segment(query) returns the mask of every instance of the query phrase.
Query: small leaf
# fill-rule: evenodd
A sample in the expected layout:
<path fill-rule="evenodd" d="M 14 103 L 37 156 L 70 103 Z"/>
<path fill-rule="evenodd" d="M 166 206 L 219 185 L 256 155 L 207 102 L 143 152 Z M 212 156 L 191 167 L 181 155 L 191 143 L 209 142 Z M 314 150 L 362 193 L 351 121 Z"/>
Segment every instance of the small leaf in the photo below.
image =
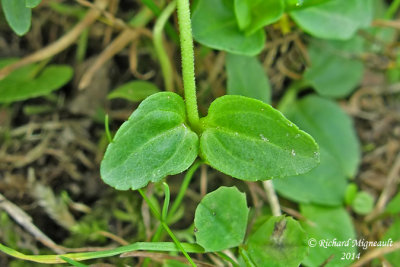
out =
<path fill-rule="evenodd" d="M 237 23 L 232 3 L 228 0 L 203 0 L 199 2 L 193 14 L 192 18 L 193 36 L 195 40 L 202 44 L 215 49 L 222 50 L 232 53 L 252 56 L 258 54 L 263 49 L 265 41 L 265 34 L 263 30 L 260 30 L 248 36 L 244 32 L 240 31 L 239 27 Z"/>
<path fill-rule="evenodd" d="M 358 188 L 356 184 L 354 183 L 349 183 L 347 187 L 345 193 L 345 204 L 347 205 L 351 205 L 355 198 L 357 194 Z"/>
<path fill-rule="evenodd" d="M 373 208 L 374 204 L 374 200 L 372 196 L 366 192 L 364 191 L 362 191 L 357 193 L 352 203 L 352 207 L 354 211 L 358 214 L 363 215 L 365 215 L 371 212 Z"/>
<path fill-rule="evenodd" d="M 216 190 L 206 195 L 201 201 L 196 209 L 194 222 L 196 239 L 197 243 L 203 247 L 207 251 L 220 251 L 240 245 L 243 241 L 246 230 L 249 210 L 247 206 L 246 195 L 242 193 L 235 187 L 221 187 Z"/>
<path fill-rule="evenodd" d="M 347 260 L 345 261 L 340 259 L 343 253 L 354 253 L 357 251 L 357 247 L 353 245 L 352 240 L 356 240 L 356 235 L 351 218 L 344 208 L 340 207 L 330 208 L 321 206 L 305 205 L 300 205 L 301 214 L 305 216 L 308 221 L 302 223 L 304 230 L 308 233 L 310 240 L 314 240 L 316 242 L 310 243 L 316 245 L 310 248 L 308 256 L 303 261 L 304 266 L 319 266 L 334 254 L 334 257 L 324 266 L 333 267 L 348 266 L 351 261 Z M 325 242 L 333 242 L 335 239 L 337 242 L 350 240 L 348 246 L 330 246 L 324 247 Z"/>
<path fill-rule="evenodd" d="M 306 71 L 303 79 L 313 86 L 320 95 L 331 97 L 344 97 L 351 93 L 358 84 L 362 78 L 364 70 L 364 66 L 362 62 L 356 58 L 356 57 L 362 53 L 364 41 L 360 37 L 356 37 L 346 41 L 331 41 L 313 40 L 308 47 L 308 52 L 310 57 L 311 65 Z"/>
<path fill-rule="evenodd" d="M 149 82 L 143 81 L 132 81 L 122 85 L 108 94 L 108 99 L 122 98 L 133 102 L 138 102 L 143 100 L 149 96 L 156 93 L 160 92 L 160 90 L 153 84 Z"/>
<path fill-rule="evenodd" d="M 269 81 L 262 66 L 256 57 L 243 56 L 241 55 L 227 54 L 226 60 L 227 82 L 227 94 L 234 95 L 240 95 L 249 97 L 257 99 L 262 101 L 266 103 L 270 102 L 271 89 L 270 86 Z"/>
<path fill-rule="evenodd" d="M 25 6 L 25 0 L 1 0 L 2 7 L 8 24 L 17 35 L 21 36 L 28 32 L 30 28 L 31 24 L 31 9 Z"/>
<path fill-rule="evenodd" d="M 391 214 L 395 214 L 400 213 L 400 193 L 397 193 L 397 194 L 389 203 L 386 207 L 386 208 L 385 212 L 387 212 Z"/>
<path fill-rule="evenodd" d="M 118 130 L 112 143 L 109 144 L 103 159 L 100 170 L 103 181 L 109 185 L 119 190 L 138 189 L 147 185 L 150 181 L 155 182 L 159 181 L 166 176 L 179 173 L 187 169 L 193 162 L 197 156 L 198 148 L 198 136 L 186 126 L 186 115 L 185 106 L 182 98 L 175 93 L 165 92 L 161 92 L 152 95 L 142 102 L 139 106 L 137 110 L 133 112 L 129 119 Z"/>
<path fill-rule="evenodd" d="M 275 0 L 271 1 L 259 0 L 235 0 L 235 11 L 237 20 L 241 30 L 245 30 L 246 34 L 252 34 L 263 28 L 263 27 L 273 23 L 280 19 L 283 14 L 284 10 L 284 4 L 283 0 Z"/>
<path fill-rule="evenodd" d="M 350 39 L 355 34 L 358 29 L 368 27 L 371 23 L 373 15 L 373 0 L 335 0 L 300 10 L 291 12 L 290 14 L 294 21 L 306 32 L 316 37 L 324 39 L 334 39 L 343 40 Z"/>
<path fill-rule="evenodd" d="M 250 257 L 255 266 L 264 266 L 267 262 L 269 266 L 299 266 L 301 262 L 305 257 L 308 251 L 307 235 L 298 222 L 291 217 L 280 216 L 276 217 L 272 217 L 267 221 L 250 236 L 247 243 L 247 249 Z"/>
<path fill-rule="evenodd" d="M 321 160 L 321 164 L 310 172 L 296 177 L 289 177 L 284 180 L 275 180 L 274 185 L 277 191 L 282 195 L 289 199 L 303 203 L 312 203 L 335 206 L 342 204 L 347 183 L 347 178 L 355 175 L 357 171 L 361 155 L 359 143 L 351 118 L 333 101 L 316 96 L 311 95 L 297 102 L 291 106 L 286 115 L 295 123 L 313 136 L 320 146 Z"/>
<path fill-rule="evenodd" d="M 40 4 L 42 0 L 25 0 L 25 6 L 28 8 L 34 8 Z"/>
<path fill-rule="evenodd" d="M 316 166 L 319 160 L 318 146 L 309 134 L 301 131 L 298 127 L 288 120 L 278 111 L 274 109 L 269 105 L 257 100 L 241 96 L 226 95 L 215 100 L 211 105 L 207 116 L 201 120 L 204 129 L 200 141 L 200 155 L 209 165 L 222 172 L 239 179 L 253 181 L 270 179 L 276 177 L 283 177 L 307 172 Z"/>
<path fill-rule="evenodd" d="M 51 65 L 43 69 L 37 76 L 33 77 L 37 69 L 37 65 L 29 65 L 15 71 L 0 81 L 0 102 L 11 102 L 18 101 L 40 96 L 46 95 L 55 90 L 60 88 L 68 82 L 72 78 L 73 70 L 71 67 L 64 65 Z M 11 59 L 5 59 L 0 61 L 0 68 L 1 68 L 15 61 Z"/>
<path fill-rule="evenodd" d="M 382 239 L 382 241 L 386 242 L 386 245 L 382 247 L 386 247 L 393 246 L 393 242 L 400 241 L 400 217 L 398 216 L 394 218 L 394 221 L 390 227 L 387 231 Z M 400 261 L 400 254 L 397 250 L 384 256 L 392 265 L 393 266 L 397 266 Z"/>

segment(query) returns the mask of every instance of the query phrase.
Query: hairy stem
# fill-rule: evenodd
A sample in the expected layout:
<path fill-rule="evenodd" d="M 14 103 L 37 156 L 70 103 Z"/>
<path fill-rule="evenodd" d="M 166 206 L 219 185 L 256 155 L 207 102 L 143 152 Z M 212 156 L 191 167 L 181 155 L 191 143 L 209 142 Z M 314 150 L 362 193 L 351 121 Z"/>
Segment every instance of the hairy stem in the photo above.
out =
<path fill-rule="evenodd" d="M 186 107 L 187 111 L 188 120 L 191 127 L 195 130 L 199 130 L 199 117 L 197 105 L 196 92 L 195 78 L 194 71 L 194 56 L 193 43 L 191 22 L 190 15 L 189 0 L 178 0 L 177 3 L 178 18 L 180 34 L 181 53 L 182 61 L 182 72 L 185 96 Z"/>

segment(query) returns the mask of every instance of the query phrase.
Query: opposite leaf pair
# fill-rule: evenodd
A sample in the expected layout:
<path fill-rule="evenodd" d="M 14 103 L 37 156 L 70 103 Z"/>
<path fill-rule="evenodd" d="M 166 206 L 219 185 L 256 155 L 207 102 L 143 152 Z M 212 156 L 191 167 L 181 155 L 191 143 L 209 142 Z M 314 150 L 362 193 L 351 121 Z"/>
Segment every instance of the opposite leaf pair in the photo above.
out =
<path fill-rule="evenodd" d="M 198 155 L 208 164 L 218 170 L 239 179 L 253 181 L 289 176 L 307 172 L 318 164 L 319 160 L 318 146 L 310 135 L 300 130 L 279 112 L 261 101 L 241 96 L 224 96 L 214 101 L 211 105 L 207 116 L 200 120 L 201 128 L 199 133 L 193 132 L 187 124 L 184 100 L 178 94 L 167 92 L 161 92 L 148 97 L 119 129 L 113 141 L 108 147 L 101 165 L 101 175 L 104 182 L 117 189 L 124 190 L 131 189 L 135 190 L 146 186 L 149 181 L 156 182 L 168 175 L 178 174 L 189 168 Z"/>

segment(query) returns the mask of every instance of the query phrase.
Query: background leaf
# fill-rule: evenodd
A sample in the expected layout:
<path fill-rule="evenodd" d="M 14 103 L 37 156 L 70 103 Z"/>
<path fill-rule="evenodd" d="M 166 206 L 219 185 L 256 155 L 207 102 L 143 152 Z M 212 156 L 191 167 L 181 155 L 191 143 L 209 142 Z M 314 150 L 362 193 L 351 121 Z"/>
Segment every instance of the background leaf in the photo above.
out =
<path fill-rule="evenodd" d="M 213 167 L 222 172 L 239 179 L 254 181 L 288 176 L 307 172 L 318 164 L 319 160 L 318 147 L 310 135 L 298 129 L 298 127 L 285 118 L 281 113 L 261 101 L 241 96 L 226 95 L 215 100 L 211 105 L 207 116 L 201 120 L 204 128 L 200 141 L 200 154 L 205 161 Z"/>
<path fill-rule="evenodd" d="M 333 0 L 285 0 L 285 7 L 286 11 L 298 10 L 313 6 L 317 5 L 330 1 L 335 1 Z"/>
<path fill-rule="evenodd" d="M 385 212 L 392 214 L 400 213 L 400 193 L 397 193 L 395 197 L 390 201 L 386 207 Z"/>
<path fill-rule="evenodd" d="M 294 266 L 299 266 L 301 262 L 305 257 L 308 251 L 307 236 L 306 232 L 302 228 L 299 223 L 290 217 L 279 216 L 277 217 L 272 217 L 267 221 L 253 233 L 249 237 L 247 244 L 247 248 L 249 255 L 255 266 L 264 266 L 267 262 L 269 267 Z"/>
<path fill-rule="evenodd" d="M 351 93 L 360 82 L 362 78 L 364 70 L 363 62 L 357 58 L 363 51 L 363 41 L 359 36 L 346 41 L 329 41 L 313 40 L 308 47 L 308 51 L 311 63 L 311 66 L 307 68 L 304 75 L 304 79 L 307 83 L 311 84 L 320 95 L 331 97 L 344 97 Z"/>
<path fill-rule="evenodd" d="M 247 206 L 246 195 L 242 193 L 235 187 L 219 187 L 218 189 L 206 195 L 201 201 L 196 209 L 194 223 L 196 228 L 195 233 L 197 243 L 203 247 L 207 251 L 219 251 L 238 246 L 243 242 L 244 236 L 246 231 L 248 215 L 249 210 Z"/>
<path fill-rule="evenodd" d="M 162 92 L 153 95 L 144 100 L 125 123 L 118 130 L 112 143 L 109 144 L 103 159 L 100 170 L 103 181 L 109 185 L 119 190 L 138 189 L 147 185 L 150 181 L 154 182 L 159 181 L 166 176 L 179 173 L 187 169 L 193 162 L 197 156 L 198 148 L 198 136 L 185 125 L 186 119 L 186 115 L 185 106 L 182 98 L 174 93 L 166 92 Z"/>
<path fill-rule="evenodd" d="M 25 6 L 28 8 L 34 8 L 40 4 L 42 0 L 25 0 Z"/>
<path fill-rule="evenodd" d="M 352 203 L 352 207 L 354 211 L 358 214 L 363 215 L 365 215 L 372 211 L 372 210 L 374 206 L 374 198 L 368 193 L 364 191 L 362 191 L 357 193 Z"/>
<path fill-rule="evenodd" d="M 326 248 L 321 246 L 319 242 L 322 240 L 331 241 L 335 239 L 338 241 L 356 240 L 356 234 L 350 216 L 343 207 L 332 208 L 310 205 L 300 205 L 301 214 L 305 216 L 310 221 L 302 223 L 303 228 L 308 233 L 309 238 L 313 238 L 317 242 L 315 247 L 310 247 L 309 254 L 303 261 L 304 266 L 320 266 L 325 260 L 334 255 L 333 259 L 327 264 L 324 266 L 333 266 L 337 267 L 344 266 L 348 266 L 350 262 L 349 260 L 344 261 L 340 259 L 343 253 L 355 253 L 358 248 L 350 246 L 335 247 L 335 246 Z"/>
<path fill-rule="evenodd" d="M 219 50 L 223 50 L 232 53 L 252 56 L 258 54 L 263 49 L 265 41 L 265 34 L 263 30 L 260 30 L 251 35 L 247 36 L 244 32 L 240 31 L 239 27 L 237 23 L 232 3 L 230 1 L 218 0 L 203 0 L 199 2 L 193 14 L 192 18 L 193 36 L 195 40 L 204 45 Z"/>
<path fill-rule="evenodd" d="M 246 34 L 252 34 L 266 26 L 275 22 L 280 19 L 283 14 L 284 10 L 284 5 L 283 0 L 266 1 L 264 0 L 235 0 L 235 12 L 237 20 L 241 30 L 245 30 Z M 241 10 L 247 11 L 245 12 Z"/>
<path fill-rule="evenodd" d="M 397 215 L 394 219 L 393 223 L 387 231 L 382 239 L 383 241 L 387 241 L 391 238 L 392 242 L 399 241 L 400 241 L 400 218 L 397 213 Z M 400 254 L 397 249 L 397 251 L 388 254 L 384 256 L 393 266 L 396 266 L 400 261 Z"/>
<path fill-rule="evenodd" d="M 345 191 L 347 182 L 347 177 L 351 177 L 356 174 L 360 160 L 361 153 L 358 140 L 351 120 L 348 115 L 344 113 L 338 105 L 333 101 L 316 96 L 309 96 L 299 101 L 288 110 L 287 115 L 291 120 L 313 136 L 319 145 L 321 154 L 321 164 L 309 172 L 300 176 L 287 178 L 284 180 L 274 180 L 275 189 L 282 195 L 289 199 L 303 203 L 315 203 L 327 205 L 340 205 L 343 201 Z"/>
<path fill-rule="evenodd" d="M 147 97 L 160 91 L 154 84 L 146 81 L 133 81 L 126 83 L 113 90 L 112 92 L 108 94 L 108 99 L 122 98 L 133 102 L 138 102 L 143 100 Z"/>
<path fill-rule="evenodd" d="M 373 15 L 373 0 L 335 0 L 300 10 L 291 12 L 290 14 L 294 21 L 306 32 L 313 36 L 325 39 L 336 39 L 343 40 L 350 39 L 355 34 L 358 29 L 370 26 Z"/>
<path fill-rule="evenodd" d="M 25 0 L 1 0 L 2 7 L 7 21 L 9 25 L 16 34 L 21 36 L 28 32 L 30 28 L 31 24 L 31 9 L 25 6 Z"/>
<path fill-rule="evenodd" d="M 71 67 L 64 65 L 51 65 L 42 69 L 35 77 L 34 75 L 38 67 L 37 65 L 28 65 L 13 72 L 0 81 L 0 102 L 11 102 L 18 101 L 40 96 L 46 95 L 55 90 L 60 88 L 68 82 L 72 78 L 73 70 Z M 0 68 L 1 68 L 15 61 L 14 59 L 5 59 L 0 61 Z"/>
<path fill-rule="evenodd" d="M 229 54 L 228 52 L 226 59 L 227 83 L 227 94 L 234 95 L 240 95 L 254 98 L 262 101 L 266 103 L 270 103 L 271 90 L 268 78 L 262 66 L 256 57 L 252 57 L 239 55 Z"/>

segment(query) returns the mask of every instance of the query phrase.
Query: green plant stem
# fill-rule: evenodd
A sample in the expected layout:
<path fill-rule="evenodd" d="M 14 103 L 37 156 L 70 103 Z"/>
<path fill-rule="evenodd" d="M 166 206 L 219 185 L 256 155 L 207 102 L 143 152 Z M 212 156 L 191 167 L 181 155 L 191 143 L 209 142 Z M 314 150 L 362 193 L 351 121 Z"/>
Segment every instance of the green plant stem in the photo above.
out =
<path fill-rule="evenodd" d="M 243 259 L 247 267 L 256 267 L 252 261 L 251 260 L 247 252 L 243 247 L 239 247 L 239 252 Z"/>
<path fill-rule="evenodd" d="M 182 71 L 183 81 L 185 96 L 185 101 L 187 110 L 188 120 L 191 127 L 196 131 L 200 130 L 196 93 L 195 77 L 194 68 L 194 58 L 193 41 L 190 14 L 189 0 L 178 0 L 177 3 L 178 18 L 180 34 L 181 53 L 182 61 Z"/>
<path fill-rule="evenodd" d="M 224 253 L 222 252 L 216 252 L 217 255 L 224 260 L 231 263 L 233 267 L 239 267 L 239 264 L 234 261 L 234 260 Z"/>
<path fill-rule="evenodd" d="M 170 192 L 169 187 L 164 181 L 163 186 L 164 184 L 165 198 L 162 211 L 162 216 L 161 214 L 162 221 L 166 221 L 168 212 L 168 209 L 170 201 Z"/>
<path fill-rule="evenodd" d="M 165 230 L 170 236 L 176 245 L 179 249 L 181 251 L 192 266 L 196 266 L 196 265 L 186 251 L 179 240 L 178 240 L 169 227 L 166 223 L 166 222 L 162 220 L 162 218 L 159 213 L 150 200 L 146 195 L 141 189 L 138 189 L 139 192 L 148 205 L 154 216 L 158 219 Z"/>
<path fill-rule="evenodd" d="M 387 9 L 385 14 L 384 17 L 386 19 L 392 19 L 395 14 L 399 8 L 400 6 L 400 0 L 394 0 L 390 5 L 388 9 Z"/>
<path fill-rule="evenodd" d="M 108 142 L 111 143 L 112 141 L 111 132 L 110 134 L 109 125 L 109 117 L 107 113 L 105 116 L 105 131 Z"/>
<path fill-rule="evenodd" d="M 160 15 L 157 20 L 154 27 L 153 32 L 153 41 L 156 52 L 160 62 L 161 67 L 164 80 L 164 84 L 167 91 L 173 91 L 173 76 L 171 63 L 166 51 L 163 45 L 163 30 L 165 26 L 167 21 L 174 11 L 176 7 L 176 1 L 171 1 L 167 6 Z"/>
<path fill-rule="evenodd" d="M 147 25 L 154 17 L 154 13 L 146 7 L 143 7 L 128 23 L 130 26 L 135 27 L 142 27 L 143 25 Z"/>
<path fill-rule="evenodd" d="M 277 106 L 277 109 L 283 113 L 285 113 L 287 110 L 293 103 L 296 100 L 298 92 L 303 89 L 309 86 L 302 81 L 298 81 L 300 82 L 294 82 L 288 89 L 280 101 Z"/>
<path fill-rule="evenodd" d="M 142 3 L 148 7 L 157 17 L 161 14 L 161 9 L 151 0 L 142 0 Z M 178 34 L 177 34 L 175 30 L 170 23 L 167 22 L 166 27 L 166 31 L 169 36 L 174 42 L 178 44 L 179 42 Z"/>
<path fill-rule="evenodd" d="M 196 160 L 192 166 L 190 167 L 186 173 L 183 181 L 177 196 L 172 205 L 169 213 L 167 217 L 167 221 L 169 221 L 178 209 L 182 202 L 183 198 L 195 172 L 201 166 L 203 162 L 200 160 Z"/>
<path fill-rule="evenodd" d="M 203 162 L 200 160 L 196 160 L 194 164 L 187 171 L 177 196 L 173 203 L 169 212 L 167 216 L 166 222 L 169 222 L 177 211 L 181 203 L 192 178 L 196 170 L 200 167 Z M 160 224 L 152 238 L 152 242 L 156 242 L 160 240 L 163 228 Z"/>
<path fill-rule="evenodd" d="M 89 31 L 89 29 L 85 29 L 80 36 L 78 42 L 76 53 L 76 61 L 79 63 L 83 62 L 83 61 L 85 58 L 88 45 Z"/>
<path fill-rule="evenodd" d="M 66 263 L 60 256 L 66 257 L 75 261 L 79 261 L 109 257 L 121 254 L 123 253 L 141 250 L 146 251 L 178 252 L 181 251 L 174 242 L 138 242 L 125 246 L 123 246 L 113 249 L 92 252 L 78 253 L 72 253 L 60 255 L 27 255 L 19 252 L 4 245 L 0 243 L 0 251 L 1 251 L 13 257 L 24 260 L 45 264 Z M 184 243 L 180 243 L 182 248 L 186 251 L 190 253 L 204 253 L 204 249 L 200 246 L 196 244 Z"/>
<path fill-rule="evenodd" d="M 60 258 L 72 265 L 78 267 L 89 267 L 89 266 L 73 260 L 69 258 L 64 256 L 60 256 Z"/>

